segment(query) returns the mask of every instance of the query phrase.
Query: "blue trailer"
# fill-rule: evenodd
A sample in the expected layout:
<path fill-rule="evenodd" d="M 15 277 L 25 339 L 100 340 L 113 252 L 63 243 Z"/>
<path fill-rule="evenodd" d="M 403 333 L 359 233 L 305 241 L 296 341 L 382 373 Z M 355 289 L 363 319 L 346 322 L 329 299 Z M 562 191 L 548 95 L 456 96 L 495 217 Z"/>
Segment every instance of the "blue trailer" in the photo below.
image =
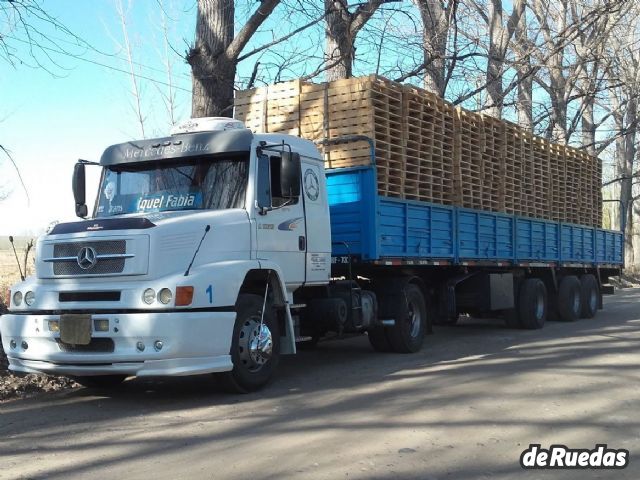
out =
<path fill-rule="evenodd" d="M 378 194 L 375 165 L 331 169 L 326 171 L 331 224 L 333 276 L 367 283 L 378 297 L 381 318 L 390 317 L 386 327 L 368 333 L 373 346 L 381 350 L 393 349 L 391 338 L 398 315 L 393 306 L 406 300 L 406 286 L 412 283 L 424 293 L 425 311 L 430 323 L 452 323 L 462 313 L 502 315 L 509 326 L 521 328 L 541 328 L 547 318 L 570 321 L 593 316 L 602 306 L 602 294 L 614 291 L 608 284 L 609 277 L 620 274 L 624 260 L 622 232 L 553 221 L 382 196 Z"/>

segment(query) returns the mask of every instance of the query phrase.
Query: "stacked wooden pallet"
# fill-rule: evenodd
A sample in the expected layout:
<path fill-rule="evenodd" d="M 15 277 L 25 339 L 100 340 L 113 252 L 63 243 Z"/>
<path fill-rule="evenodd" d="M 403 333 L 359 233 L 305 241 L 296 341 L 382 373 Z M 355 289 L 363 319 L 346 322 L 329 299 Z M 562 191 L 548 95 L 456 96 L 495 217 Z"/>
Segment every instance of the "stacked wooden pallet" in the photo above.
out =
<path fill-rule="evenodd" d="M 320 142 L 346 136 L 359 135 L 368 137 L 374 141 L 379 190 L 382 195 L 402 197 L 406 188 L 415 198 L 418 185 L 418 169 L 407 169 L 404 141 L 403 98 L 402 86 L 380 77 L 372 76 L 320 84 L 315 84 L 296 81 L 279 84 L 275 94 L 271 93 L 272 86 L 237 92 L 235 104 L 235 117 L 254 131 L 263 132 L 295 134 L 316 142 L 323 153 L 327 168 L 338 168 L 348 166 L 371 164 L 371 148 L 368 141 L 362 140 L 341 144 L 324 145 Z"/>
<path fill-rule="evenodd" d="M 459 203 L 456 192 L 454 164 L 451 160 L 454 156 L 456 112 L 454 108 L 438 99 L 435 95 L 407 85 L 403 90 L 404 128 L 407 179 L 405 181 L 405 198 L 431 201 L 437 203 L 451 205 Z"/>
<path fill-rule="evenodd" d="M 378 192 L 383 195 L 549 219 L 566 222 L 600 226 L 602 220 L 600 187 L 602 172 L 599 160 L 573 148 L 557 145 L 535 136 L 514 124 L 455 107 L 429 92 L 413 86 L 399 84 L 377 76 L 371 76 L 317 84 L 297 80 L 236 93 L 235 117 L 255 132 L 274 132 L 292 134 L 317 142 L 323 154 L 327 169 L 371 164 L 371 148 L 368 140 L 356 140 L 335 144 L 324 142 L 355 135 L 365 136 L 373 141 L 378 180 Z"/>

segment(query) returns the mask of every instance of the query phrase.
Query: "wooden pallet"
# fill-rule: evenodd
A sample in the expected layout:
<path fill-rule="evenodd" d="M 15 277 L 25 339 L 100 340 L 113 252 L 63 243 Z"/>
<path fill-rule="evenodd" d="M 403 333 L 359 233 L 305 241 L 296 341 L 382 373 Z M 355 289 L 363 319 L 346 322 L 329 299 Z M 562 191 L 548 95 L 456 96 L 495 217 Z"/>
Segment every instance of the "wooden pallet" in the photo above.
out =
<path fill-rule="evenodd" d="M 433 94 L 415 86 L 401 85 L 376 75 L 317 84 L 296 80 L 240 92 L 236 96 L 234 116 L 255 132 L 275 132 L 293 134 L 316 142 L 351 135 L 363 135 L 373 139 L 378 181 L 378 192 L 383 195 L 515 214 L 599 226 L 602 221 L 602 200 L 600 190 L 602 167 L 599 160 L 573 148 L 557 145 L 533 135 L 515 124 L 455 107 Z M 328 169 L 371 164 L 370 147 L 368 141 L 354 141 L 346 144 L 319 146 Z"/>

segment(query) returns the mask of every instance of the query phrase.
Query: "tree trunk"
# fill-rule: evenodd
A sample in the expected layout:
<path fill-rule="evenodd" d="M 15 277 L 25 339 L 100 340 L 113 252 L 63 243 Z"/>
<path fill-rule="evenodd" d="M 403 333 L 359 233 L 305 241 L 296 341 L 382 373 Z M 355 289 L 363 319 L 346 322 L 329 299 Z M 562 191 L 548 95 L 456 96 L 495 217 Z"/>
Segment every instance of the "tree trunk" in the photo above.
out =
<path fill-rule="evenodd" d="M 586 87 L 583 91 L 582 106 L 583 104 L 581 121 L 582 127 L 582 135 L 581 142 L 586 152 L 593 156 L 597 156 L 596 147 L 596 129 L 594 117 L 594 95 L 588 90 L 590 86 L 588 80 L 585 80 Z M 594 77 L 598 72 L 593 72 Z"/>
<path fill-rule="evenodd" d="M 627 177 L 621 183 L 621 194 L 620 199 L 626 210 L 625 247 L 625 264 L 630 267 L 635 267 L 634 246 L 634 233 L 633 178 L 631 178 L 633 173 L 633 166 L 636 155 L 636 132 L 638 109 L 637 100 L 635 96 L 631 96 L 628 101 L 625 122 L 626 133 L 624 135 L 624 145 L 622 158 L 617 158 L 617 163 L 623 168 L 623 172 L 621 176 Z"/>
<path fill-rule="evenodd" d="M 352 69 L 354 57 L 354 47 L 350 29 L 351 25 L 351 18 L 346 1 L 342 0 L 325 0 L 326 22 L 326 49 L 325 53 L 326 61 L 330 66 L 327 71 L 326 76 L 328 81 L 352 77 L 353 73 Z"/>
<path fill-rule="evenodd" d="M 234 0 L 218 0 L 214 1 L 198 0 L 198 7 L 195 44 L 188 54 L 187 59 L 192 68 L 193 87 L 192 112 L 192 117 L 219 116 L 230 116 L 233 103 L 234 89 L 234 82 L 236 71 L 236 60 L 227 56 L 227 48 L 234 39 Z"/>
<path fill-rule="evenodd" d="M 504 56 L 502 43 L 503 33 L 503 17 L 502 0 L 490 0 L 488 3 L 489 13 L 488 17 L 489 21 L 489 42 L 486 81 L 487 96 L 485 104 L 485 110 L 487 114 L 497 118 L 501 118 L 503 101 L 503 94 L 502 73 L 504 61 Z"/>
<path fill-rule="evenodd" d="M 425 89 L 430 91 L 441 97 L 444 97 L 446 87 L 445 82 L 445 60 L 449 26 L 448 13 L 440 0 L 413 0 L 420 13 L 423 26 L 423 33 L 422 37 L 424 65 L 425 66 L 424 85 Z"/>
<path fill-rule="evenodd" d="M 529 131 L 533 131 L 533 76 L 531 70 L 531 61 L 529 40 L 527 34 L 527 24 L 526 15 L 522 14 L 515 32 L 515 39 L 516 43 L 515 54 L 517 77 L 518 82 L 517 91 L 517 107 L 518 123 Z"/>

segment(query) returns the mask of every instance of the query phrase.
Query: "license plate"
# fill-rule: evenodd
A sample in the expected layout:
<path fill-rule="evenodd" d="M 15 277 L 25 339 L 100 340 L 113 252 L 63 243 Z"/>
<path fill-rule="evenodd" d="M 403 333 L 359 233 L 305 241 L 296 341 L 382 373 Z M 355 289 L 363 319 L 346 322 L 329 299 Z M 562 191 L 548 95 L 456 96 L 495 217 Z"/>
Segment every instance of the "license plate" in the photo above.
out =
<path fill-rule="evenodd" d="M 65 343 L 76 345 L 88 345 L 91 340 L 91 315 L 69 314 L 62 314 L 60 320 L 60 340 Z"/>

